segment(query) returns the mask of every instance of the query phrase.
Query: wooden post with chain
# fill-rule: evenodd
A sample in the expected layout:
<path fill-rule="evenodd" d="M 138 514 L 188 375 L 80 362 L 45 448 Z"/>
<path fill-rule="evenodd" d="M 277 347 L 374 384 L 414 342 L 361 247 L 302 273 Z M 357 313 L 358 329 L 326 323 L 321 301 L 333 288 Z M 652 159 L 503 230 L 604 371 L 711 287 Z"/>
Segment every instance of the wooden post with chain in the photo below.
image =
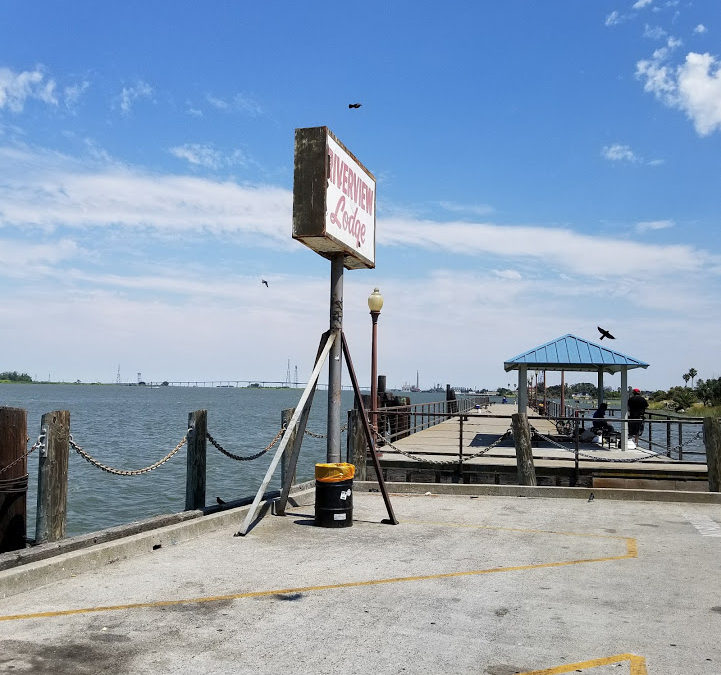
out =
<path fill-rule="evenodd" d="M 186 498 L 185 509 L 190 511 L 205 508 L 206 486 L 206 462 L 207 410 L 198 410 L 188 414 L 187 451 L 186 488 Z"/>
<path fill-rule="evenodd" d="M 9 469 L 0 474 L 0 553 L 26 548 L 26 544 L 27 460 L 25 456 L 27 444 L 27 412 L 23 409 L 0 407 L 0 470 L 13 464 Z"/>
<path fill-rule="evenodd" d="M 706 451 L 708 474 L 709 491 L 714 492 L 721 492 L 721 421 L 717 418 L 705 417 L 703 427 L 703 437 Z"/>
<path fill-rule="evenodd" d="M 537 485 L 535 470 L 533 460 L 530 429 L 526 413 L 514 413 L 512 416 L 512 427 L 517 459 L 518 480 L 520 485 L 529 485 L 533 486 Z"/>
<path fill-rule="evenodd" d="M 65 537 L 66 530 L 70 419 L 70 411 L 64 410 L 43 414 L 41 422 L 41 434 L 45 437 L 39 452 L 37 507 L 36 516 L 36 544 L 60 540 Z"/>

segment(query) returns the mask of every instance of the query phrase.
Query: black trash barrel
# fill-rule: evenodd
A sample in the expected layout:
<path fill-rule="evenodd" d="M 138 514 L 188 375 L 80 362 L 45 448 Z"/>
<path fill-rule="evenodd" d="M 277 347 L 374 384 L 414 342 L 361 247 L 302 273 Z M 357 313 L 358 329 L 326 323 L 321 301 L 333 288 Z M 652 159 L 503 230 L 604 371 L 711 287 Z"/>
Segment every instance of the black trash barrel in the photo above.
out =
<path fill-rule="evenodd" d="M 316 464 L 315 521 L 316 526 L 333 528 L 348 527 L 352 526 L 353 501 L 352 497 L 353 487 L 354 465 L 345 463 L 337 463 L 333 464 Z"/>

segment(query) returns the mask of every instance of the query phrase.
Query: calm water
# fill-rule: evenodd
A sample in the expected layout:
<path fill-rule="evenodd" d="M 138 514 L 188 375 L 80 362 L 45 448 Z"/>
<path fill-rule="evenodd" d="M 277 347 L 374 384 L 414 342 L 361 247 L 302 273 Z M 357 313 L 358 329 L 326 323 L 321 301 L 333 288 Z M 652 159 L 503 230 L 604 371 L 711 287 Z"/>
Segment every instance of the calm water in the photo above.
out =
<path fill-rule="evenodd" d="M 208 409 L 208 431 L 225 449 L 235 454 L 248 455 L 258 452 L 270 442 L 280 428 L 281 410 L 295 406 L 303 391 L 297 389 L 202 388 L 168 387 L 153 388 L 116 385 L 0 385 L 0 405 L 27 409 L 29 448 L 38 438 L 42 414 L 55 410 L 70 410 L 71 432 L 76 443 L 102 463 L 120 469 L 139 469 L 154 463 L 170 452 L 186 433 L 188 413 L 200 409 Z M 185 503 L 186 452 L 184 447 L 167 463 L 149 473 L 130 477 L 111 475 L 92 466 L 71 449 L 69 468 L 67 534 L 71 536 L 156 515 L 183 511 Z M 242 462 L 227 459 L 208 442 L 206 501 L 213 505 L 217 496 L 227 501 L 255 494 L 272 458 L 275 448 L 256 461 Z M 297 472 L 297 481 L 313 479 L 315 463 L 326 461 L 326 441 L 305 435 Z M 30 482 L 28 497 L 28 537 L 34 538 L 38 458 L 36 450 L 28 459 Z M 322 434 L 326 433 L 327 392 L 319 390 L 315 396 L 307 429 Z M 444 393 L 411 394 L 413 402 L 443 400 Z M 345 390 L 342 395 L 343 421 L 347 418 L 345 411 L 353 407 L 353 393 Z M 279 469 L 268 489 L 279 489 Z M 345 432 L 342 439 L 342 454 L 345 461 Z"/>

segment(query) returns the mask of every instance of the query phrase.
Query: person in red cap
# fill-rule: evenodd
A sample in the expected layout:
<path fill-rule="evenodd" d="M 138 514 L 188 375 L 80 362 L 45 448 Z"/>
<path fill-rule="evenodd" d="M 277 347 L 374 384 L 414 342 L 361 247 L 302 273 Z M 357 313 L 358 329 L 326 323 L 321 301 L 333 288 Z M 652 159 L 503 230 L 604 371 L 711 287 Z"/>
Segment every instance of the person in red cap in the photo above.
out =
<path fill-rule="evenodd" d="M 632 395 L 627 402 L 629 422 L 628 427 L 629 436 L 632 436 L 635 444 L 638 445 L 638 438 L 643 432 L 644 426 L 643 422 L 645 411 L 648 407 L 648 402 L 641 394 L 639 388 L 634 388 Z"/>

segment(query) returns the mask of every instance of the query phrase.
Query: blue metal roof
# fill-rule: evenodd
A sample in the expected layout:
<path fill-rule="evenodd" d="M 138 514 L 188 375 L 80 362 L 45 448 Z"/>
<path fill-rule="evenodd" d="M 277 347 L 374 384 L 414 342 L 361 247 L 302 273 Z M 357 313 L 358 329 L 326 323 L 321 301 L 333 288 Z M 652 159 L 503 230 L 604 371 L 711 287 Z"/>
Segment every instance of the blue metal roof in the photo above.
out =
<path fill-rule="evenodd" d="M 602 370 L 609 373 L 617 373 L 624 369 L 647 368 L 649 364 L 570 334 L 568 334 L 507 360 L 504 364 L 505 371 L 516 370 L 521 364 L 536 369 L 575 371 L 595 371 Z"/>

